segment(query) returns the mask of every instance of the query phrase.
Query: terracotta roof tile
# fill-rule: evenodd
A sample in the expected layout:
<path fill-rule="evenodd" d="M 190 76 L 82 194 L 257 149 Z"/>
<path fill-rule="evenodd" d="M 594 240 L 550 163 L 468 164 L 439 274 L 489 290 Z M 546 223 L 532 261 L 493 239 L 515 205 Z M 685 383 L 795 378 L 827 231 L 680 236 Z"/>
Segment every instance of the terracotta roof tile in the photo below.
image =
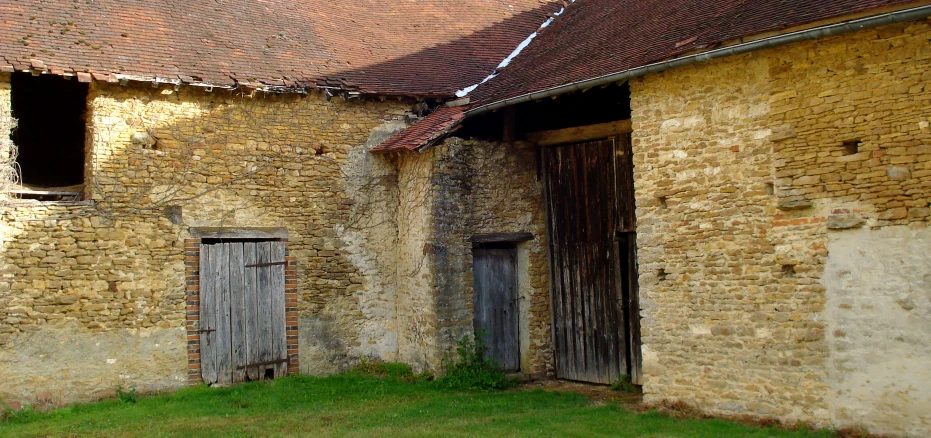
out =
<path fill-rule="evenodd" d="M 65 73 L 88 72 L 104 77 L 117 74 L 224 85 L 246 82 L 279 86 L 313 85 L 329 77 L 338 81 L 338 85 L 369 93 L 405 95 L 446 96 L 484 76 L 559 4 L 551 0 L 405 0 L 390 2 L 370 0 L 345 0 L 338 2 L 318 0 L 229 0 L 201 1 L 173 0 L 98 0 L 80 3 L 69 0 L 19 0 L 0 3 L 0 64 L 22 70 L 33 68 L 36 60 L 50 71 Z"/>
<path fill-rule="evenodd" d="M 576 0 L 529 44 L 510 64 L 469 94 L 470 103 L 464 110 L 508 98 L 639 67 L 735 39 L 798 26 L 884 7 L 911 4 L 912 0 Z M 461 123 L 462 117 L 450 122 L 443 113 L 433 117 L 429 117 L 410 128 L 416 135 L 400 134 L 390 139 L 388 148 L 396 150 L 415 150 L 436 140 Z"/>
<path fill-rule="evenodd" d="M 699 49 L 710 48 L 725 41 L 793 27 L 882 7 L 915 3 L 910 0 L 577 0 L 547 28 L 541 31 L 531 44 L 494 78 L 479 87 L 470 94 L 472 105 L 486 103 L 642 66 Z"/>
<path fill-rule="evenodd" d="M 456 129 L 463 118 L 464 107 L 447 107 L 443 106 L 409 128 L 391 137 L 371 150 L 374 152 L 415 150 L 420 147 L 429 145 L 434 141 Z"/>

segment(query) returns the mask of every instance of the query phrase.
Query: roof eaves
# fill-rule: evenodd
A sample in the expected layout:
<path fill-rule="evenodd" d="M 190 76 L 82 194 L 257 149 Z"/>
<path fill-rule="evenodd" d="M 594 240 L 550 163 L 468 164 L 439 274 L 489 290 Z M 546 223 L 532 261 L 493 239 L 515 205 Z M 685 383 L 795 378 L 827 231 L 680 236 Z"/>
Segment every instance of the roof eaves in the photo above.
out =
<path fill-rule="evenodd" d="M 767 37 L 718 48 L 714 48 L 674 58 L 574 82 L 473 106 L 464 113 L 465 119 L 479 114 L 528 101 L 546 98 L 569 92 L 583 90 L 602 85 L 624 81 L 651 73 L 655 73 L 682 66 L 745 53 L 767 48 L 872 28 L 884 25 L 923 19 L 931 17 L 931 6 L 925 5 L 821 26 Z"/>
<path fill-rule="evenodd" d="M 459 128 L 464 118 L 465 107 L 447 107 L 443 106 L 410 127 L 396 134 L 381 144 L 370 150 L 374 152 L 413 151 L 420 151 L 431 146 L 448 134 Z"/>

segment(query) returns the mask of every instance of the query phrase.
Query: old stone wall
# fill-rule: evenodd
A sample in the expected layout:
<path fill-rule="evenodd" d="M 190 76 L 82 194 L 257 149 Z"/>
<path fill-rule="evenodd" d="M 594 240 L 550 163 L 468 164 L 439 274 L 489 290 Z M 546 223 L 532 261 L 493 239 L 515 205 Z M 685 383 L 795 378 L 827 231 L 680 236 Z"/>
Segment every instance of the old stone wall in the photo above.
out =
<path fill-rule="evenodd" d="M 518 244 L 518 284 L 520 299 L 520 326 L 521 372 L 539 376 L 552 372 L 551 341 L 547 275 L 546 237 L 542 185 L 537 176 L 535 149 L 512 144 L 452 138 L 437 146 L 418 153 L 404 153 L 394 158 L 398 165 L 400 200 L 398 210 L 398 303 L 399 359 L 424 370 L 442 371 L 442 359 L 448 353 L 454 355 L 456 341 L 473 333 L 473 312 L 472 237 L 477 234 L 531 232 L 535 239 Z"/>
<path fill-rule="evenodd" d="M 438 328 L 436 348 L 442 353 L 452 351 L 457 340 L 473 333 L 473 314 L 472 237 L 478 234 L 530 232 L 534 240 L 518 243 L 519 330 L 520 334 L 521 372 L 539 376 L 552 372 L 551 342 L 547 271 L 546 238 L 542 185 L 537 174 L 535 149 L 513 144 L 453 138 L 427 152 L 434 156 L 434 170 L 431 177 L 432 197 L 432 239 L 426 246 L 430 255 L 435 289 Z"/>
<path fill-rule="evenodd" d="M 113 389 L 118 384 L 152 390 L 185 385 L 187 368 L 183 242 L 192 227 L 286 227 L 291 255 L 297 258 L 302 372 L 314 374 L 336 371 L 363 355 L 395 361 L 397 350 L 394 277 L 385 274 L 395 255 L 396 223 L 374 200 L 398 198 L 393 164 L 363 151 L 392 129 L 407 108 L 399 103 L 327 101 L 315 93 L 306 97 L 202 91 L 185 86 L 180 89 L 92 84 L 87 113 L 88 138 L 85 201 L 73 203 L 14 201 L 2 205 L 0 227 L 0 374 L 5 376 L 0 398 L 31 403 L 50 393 L 60 402 L 88 399 Z"/>
<path fill-rule="evenodd" d="M 646 76 L 631 82 L 642 314 L 645 392 L 646 400 L 681 399 L 714 413 L 747 414 L 845 427 L 863 426 L 875 432 L 921 436 L 931 432 L 929 390 L 923 370 L 910 364 L 931 359 L 920 340 L 902 334 L 927 325 L 927 261 L 913 241 L 923 242 L 930 198 L 931 92 L 925 85 L 931 65 L 928 21 L 918 21 L 790 45 Z M 896 269 L 874 269 L 880 259 Z"/>
<path fill-rule="evenodd" d="M 546 221 L 542 177 L 538 172 L 538 149 L 525 144 L 471 141 L 459 141 L 448 146 L 466 148 L 471 151 L 471 202 L 468 229 L 469 237 L 476 234 L 529 232 L 533 234 L 532 240 L 518 244 L 519 329 L 521 358 L 521 372 L 537 376 L 552 375 L 554 368 L 551 345 L 552 340 L 549 293 Z M 472 280 L 471 257 L 469 257 L 466 280 L 471 292 Z"/>
<path fill-rule="evenodd" d="M 398 291 L 397 310 L 399 343 L 398 354 L 399 360 L 410 364 L 418 371 L 437 369 L 442 357 L 437 347 L 437 328 L 439 324 L 435 299 L 436 291 L 433 279 L 432 247 L 434 199 L 431 189 L 431 181 L 435 172 L 434 149 L 423 153 L 406 153 L 396 158 L 398 162 L 399 188 L 399 204 L 397 214 L 398 232 L 397 265 Z"/>
<path fill-rule="evenodd" d="M 461 146 L 456 142 L 452 142 L 443 147 L 435 148 L 433 152 L 436 160 L 434 175 L 431 181 L 431 191 L 433 195 L 433 238 L 430 244 L 436 293 L 438 322 L 437 345 L 440 350 L 446 352 L 453 351 L 456 341 L 473 333 L 473 309 L 471 279 L 471 268 L 470 219 L 473 184 L 472 169 L 474 154 L 471 148 Z"/>

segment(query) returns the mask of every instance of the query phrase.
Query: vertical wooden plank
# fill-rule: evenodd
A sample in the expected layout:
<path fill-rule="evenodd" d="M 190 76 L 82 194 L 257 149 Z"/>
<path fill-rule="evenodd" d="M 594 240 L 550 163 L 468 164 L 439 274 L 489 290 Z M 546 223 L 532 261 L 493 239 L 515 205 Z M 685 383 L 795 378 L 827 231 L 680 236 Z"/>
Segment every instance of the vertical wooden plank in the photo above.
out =
<path fill-rule="evenodd" d="M 540 163 L 544 184 L 544 193 L 547 223 L 547 236 L 549 263 L 549 277 L 550 307 L 553 356 L 556 377 L 565 376 L 564 353 L 565 342 L 563 338 L 564 334 L 564 319 L 562 313 L 562 304 L 561 295 L 562 287 L 561 263 L 559 229 L 553 225 L 557 203 L 560 197 L 554 187 L 555 181 L 558 177 L 555 167 L 556 148 L 542 148 L 540 154 Z"/>
<path fill-rule="evenodd" d="M 594 343 L 597 351 L 596 358 L 596 365 L 598 377 L 600 381 L 610 383 L 611 379 L 608 370 L 611 361 L 610 352 L 607 343 L 606 335 L 607 325 L 603 316 L 605 307 L 605 288 L 608 286 L 605 281 L 606 273 L 606 254 L 604 250 L 604 246 L 602 242 L 597 242 L 594 247 L 594 256 L 601 268 L 597 273 L 596 277 L 595 286 L 593 289 L 593 309 L 592 316 L 594 329 Z"/>
<path fill-rule="evenodd" d="M 247 305 L 245 313 L 246 341 L 246 364 L 254 364 L 259 362 L 259 350 L 257 346 L 260 341 L 259 333 L 260 329 L 259 324 L 257 282 L 257 268 L 252 267 L 244 269 L 244 277 L 243 281 L 244 301 Z M 256 243 L 246 241 L 243 245 L 243 253 L 244 265 L 255 265 L 257 261 Z M 257 366 L 250 366 L 246 368 L 246 378 L 250 380 L 257 380 L 261 378 Z"/>
<path fill-rule="evenodd" d="M 513 248 L 508 251 L 508 262 L 506 266 L 505 278 L 507 278 L 507 294 L 506 298 L 508 302 L 509 316 L 506 322 L 507 338 L 507 360 L 510 369 L 516 371 L 520 370 L 520 327 L 519 323 L 520 305 L 520 299 L 518 291 L 517 248 Z"/>
<path fill-rule="evenodd" d="M 217 274 L 216 281 L 214 285 L 217 307 L 216 336 L 217 344 L 217 384 L 232 384 L 233 361 L 232 360 L 231 307 L 229 281 L 229 243 L 216 244 L 216 253 L 217 257 L 211 260 L 214 269 Z"/>
<path fill-rule="evenodd" d="M 249 363 L 247 346 L 248 342 L 246 325 L 247 321 L 246 313 L 249 306 L 246 301 L 245 287 L 244 283 L 245 271 L 244 250 L 242 242 L 229 243 L 229 286 L 231 306 L 231 336 L 232 358 L 232 379 L 234 383 L 244 381 L 246 376 L 245 365 Z"/>
<path fill-rule="evenodd" d="M 577 307 L 578 279 L 577 244 L 580 227 L 584 227 L 584 224 L 579 224 L 575 216 L 580 206 L 577 205 L 578 199 L 575 192 L 575 175 L 573 171 L 576 167 L 574 157 L 570 148 L 560 148 L 562 160 L 560 170 L 560 182 L 564 184 L 560 191 L 564 201 L 564 209 L 557 218 L 557 224 L 562 227 L 566 235 L 563 242 L 566 258 L 563 267 L 567 281 L 565 290 L 567 337 L 567 370 L 566 379 L 578 380 L 579 361 L 578 359 L 579 343 L 577 319 L 576 311 Z"/>
<path fill-rule="evenodd" d="M 617 147 L 616 160 L 618 196 L 618 200 L 616 204 L 618 209 L 619 223 L 618 230 L 624 232 L 636 232 L 636 221 L 632 156 L 631 134 L 625 134 L 617 137 L 618 144 Z"/>
<path fill-rule="evenodd" d="M 586 147 L 574 148 L 577 153 L 576 180 L 576 195 L 581 202 L 582 207 L 579 211 L 580 234 L 576 242 L 578 286 L 576 297 L 577 304 L 576 311 L 579 345 L 579 368 L 580 380 L 596 382 L 592 377 L 590 364 L 593 353 L 590 341 L 588 318 L 590 311 L 589 299 L 591 283 L 591 270 L 592 266 L 588 252 L 595 218 L 592 217 L 592 200 L 588 191 L 587 176 L 589 165 Z"/>
<path fill-rule="evenodd" d="M 597 186 L 592 188 L 601 211 L 596 240 L 597 252 L 593 263 L 597 272 L 597 277 L 594 282 L 594 293 L 595 307 L 593 312 L 599 332 L 597 376 L 598 382 L 607 384 L 617 379 L 617 374 L 611 372 L 617 362 L 615 352 L 610 346 L 616 338 L 609 316 L 611 306 L 609 304 L 616 300 L 612 285 L 613 270 L 611 252 L 615 228 L 615 201 L 614 142 L 609 140 L 597 143 L 597 158 L 591 167 L 599 169 L 598 177 L 594 182 Z"/>
<path fill-rule="evenodd" d="M 617 366 L 619 361 L 615 343 L 618 337 L 614 318 L 617 298 L 615 276 L 616 268 L 615 263 L 614 243 L 617 224 L 616 157 L 616 142 L 608 141 L 601 144 L 599 150 L 599 168 L 603 169 L 598 180 L 601 203 L 604 213 L 599 234 L 599 254 L 598 261 L 600 274 L 596 293 L 598 301 L 596 313 L 600 330 L 600 344 L 599 377 L 603 383 L 614 382 L 618 377 Z"/>
<path fill-rule="evenodd" d="M 485 277 L 486 265 L 486 257 L 484 251 L 480 248 L 475 248 L 473 251 L 473 329 L 476 339 L 480 339 L 480 334 L 483 330 L 487 330 L 486 313 L 488 305 L 484 302 L 487 295 Z M 484 342 L 485 338 L 481 336 L 481 340 Z"/>
<path fill-rule="evenodd" d="M 202 245 L 200 253 L 200 318 L 199 325 L 200 329 L 201 369 L 203 381 L 208 384 L 217 383 L 216 335 L 215 331 L 216 323 L 216 304 L 214 283 L 217 275 L 213 269 L 212 257 L 214 245 Z"/>
<path fill-rule="evenodd" d="M 285 265 L 277 264 L 269 267 L 271 280 L 270 285 L 272 324 L 272 333 L 274 353 L 274 360 L 287 359 L 285 300 Z M 285 248 L 283 242 L 270 242 L 270 249 L 272 262 L 277 263 L 285 261 Z M 287 374 L 288 362 L 278 362 L 275 366 L 275 378 L 283 377 Z"/>
<path fill-rule="evenodd" d="M 257 318 L 258 326 L 254 346 L 258 352 L 257 362 L 266 362 L 275 359 L 272 347 L 271 294 L 269 293 L 271 280 L 270 275 L 271 271 L 266 267 L 256 267 L 257 299 Z M 271 248 L 269 242 L 256 242 L 257 264 L 271 263 Z M 264 377 L 266 366 L 259 366 L 260 379 Z"/>
<path fill-rule="evenodd" d="M 489 249 L 485 251 L 486 278 L 488 303 L 489 317 L 486 322 L 488 331 L 485 339 L 489 357 L 503 367 L 503 333 L 504 306 L 501 290 L 504 285 L 501 277 L 501 250 Z"/>
<path fill-rule="evenodd" d="M 623 271 L 624 267 L 627 263 L 624 251 L 625 246 L 622 238 L 618 237 L 613 240 L 613 249 L 615 256 L 613 263 L 613 284 L 612 290 L 616 292 L 612 296 L 613 302 L 610 309 L 611 322 L 611 329 L 616 338 L 613 340 L 615 347 L 615 357 L 617 357 L 616 365 L 612 365 L 611 372 L 618 375 L 627 373 L 627 348 L 626 335 L 623 322 L 624 320 L 624 284 L 626 280 Z"/>

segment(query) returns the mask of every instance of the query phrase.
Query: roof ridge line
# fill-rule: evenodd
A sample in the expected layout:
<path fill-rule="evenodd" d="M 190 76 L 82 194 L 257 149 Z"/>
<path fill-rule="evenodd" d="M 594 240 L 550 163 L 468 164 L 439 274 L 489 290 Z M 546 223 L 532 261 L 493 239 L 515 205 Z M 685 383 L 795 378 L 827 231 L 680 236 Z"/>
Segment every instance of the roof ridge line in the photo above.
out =
<path fill-rule="evenodd" d="M 480 82 L 456 91 L 454 95 L 458 98 L 463 98 L 473 91 L 479 86 L 492 79 L 497 76 L 500 70 L 508 66 L 513 59 L 517 56 L 528 46 L 541 30 L 547 27 L 559 16 L 563 14 L 568 6 L 576 2 L 576 0 L 563 0 L 564 6 L 558 11 L 554 13 L 546 20 L 533 32 L 527 37 L 506 57 L 493 69 L 493 71 Z"/>

